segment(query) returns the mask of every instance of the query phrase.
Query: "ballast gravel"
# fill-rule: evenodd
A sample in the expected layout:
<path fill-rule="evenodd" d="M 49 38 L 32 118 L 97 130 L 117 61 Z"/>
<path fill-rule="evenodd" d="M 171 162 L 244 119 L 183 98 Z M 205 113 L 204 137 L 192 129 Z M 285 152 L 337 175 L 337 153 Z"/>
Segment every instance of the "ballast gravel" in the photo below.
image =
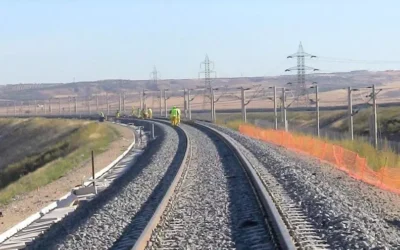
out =
<path fill-rule="evenodd" d="M 254 193 L 247 179 L 244 171 L 229 148 L 213 134 L 187 125 L 180 125 L 190 136 L 192 148 L 192 157 L 182 184 L 174 194 L 174 201 L 169 206 L 163 216 L 166 220 L 157 226 L 148 249 L 275 249 L 268 230 L 265 225 L 262 213 Z"/>
<path fill-rule="evenodd" d="M 374 187 L 351 178 L 341 171 L 327 164 L 323 164 L 311 158 L 293 153 L 283 148 L 253 139 L 226 128 L 210 125 L 229 135 L 241 144 L 253 154 L 276 179 L 293 200 L 297 202 L 321 236 L 328 242 L 332 249 L 400 249 L 400 196 Z"/>
<path fill-rule="evenodd" d="M 179 137 L 175 130 L 165 125 L 159 125 L 158 129 L 162 131 L 158 139 L 149 145 L 150 148 L 145 152 L 135 165 L 120 178 L 115 181 L 109 188 L 101 193 L 91 201 L 86 204 L 80 206 L 73 214 L 51 228 L 51 230 L 29 248 L 31 249 L 108 249 L 112 247 L 124 233 L 126 229 L 131 223 L 137 213 L 141 212 L 142 208 L 156 188 L 165 188 L 162 186 L 158 187 L 164 176 L 172 165 L 178 149 Z"/>

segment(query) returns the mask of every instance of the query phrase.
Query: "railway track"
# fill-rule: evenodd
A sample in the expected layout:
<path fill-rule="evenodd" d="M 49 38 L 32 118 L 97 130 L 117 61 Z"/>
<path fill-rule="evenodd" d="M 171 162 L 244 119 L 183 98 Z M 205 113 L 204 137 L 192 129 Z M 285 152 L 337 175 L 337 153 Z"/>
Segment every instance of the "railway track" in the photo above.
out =
<path fill-rule="evenodd" d="M 301 239 L 294 233 L 293 224 L 288 222 L 287 213 L 275 204 L 275 194 L 268 191 L 266 184 L 232 138 L 210 127 L 200 124 L 183 124 L 174 130 L 164 121 L 156 120 L 157 127 L 163 127 L 164 133 L 154 145 L 153 149 L 143 155 L 142 159 L 113 186 L 66 218 L 33 244 L 28 249 L 207 249 L 302 249 Z M 304 218 L 292 213 L 292 221 Z M 290 210 L 290 204 L 284 207 Z M 309 246 L 303 249 L 315 249 Z M 284 202 L 280 198 L 280 206 Z"/>
<path fill-rule="evenodd" d="M 133 249 L 280 249 L 296 249 L 295 244 L 278 212 L 274 206 L 271 198 L 249 163 L 229 138 L 209 127 L 198 125 L 183 125 L 178 129 L 188 137 L 187 152 L 184 160 L 165 196 L 145 228 L 138 237 L 138 229 L 132 224 L 132 230 L 117 242 L 112 249 L 130 249 L 134 243 Z"/>
<path fill-rule="evenodd" d="M 171 128 L 157 126 L 157 140 L 149 143 L 149 146 L 135 164 L 109 187 L 88 203 L 78 207 L 75 212 L 66 217 L 60 222 L 55 225 L 39 239 L 34 242 L 26 249 L 109 249 L 123 236 L 131 224 L 135 224 L 137 227 L 146 225 L 146 216 L 150 217 L 154 213 L 151 209 L 156 207 L 164 193 L 157 191 L 165 189 L 169 184 L 171 176 L 176 176 L 174 172 L 180 164 L 182 154 L 185 148 L 183 144 L 184 138 Z"/>

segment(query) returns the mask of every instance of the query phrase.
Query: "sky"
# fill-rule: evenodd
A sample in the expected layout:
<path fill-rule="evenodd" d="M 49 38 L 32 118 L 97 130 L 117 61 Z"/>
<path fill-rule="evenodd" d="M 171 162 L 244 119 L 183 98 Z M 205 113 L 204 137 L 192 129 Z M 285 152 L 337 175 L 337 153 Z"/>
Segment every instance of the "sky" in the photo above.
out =
<path fill-rule="evenodd" d="M 217 77 L 268 76 L 285 74 L 285 69 L 296 65 L 296 59 L 286 59 L 287 56 L 296 52 L 301 41 L 306 52 L 316 55 L 316 59 L 307 59 L 305 64 L 320 69 L 321 73 L 364 69 L 373 70 L 400 69 L 400 34 L 398 29 L 400 1 L 337 0 L 333 1 L 309 0 L 215 0 L 172 0 L 168 1 L 146 0 L 116 0 L 112 1 L 92 0 L 1 0 L 0 5 L 0 84 L 69 82 L 108 79 L 148 79 L 155 65 L 162 79 L 183 78 L 197 78 L 201 62 L 207 54 L 214 63 Z"/>

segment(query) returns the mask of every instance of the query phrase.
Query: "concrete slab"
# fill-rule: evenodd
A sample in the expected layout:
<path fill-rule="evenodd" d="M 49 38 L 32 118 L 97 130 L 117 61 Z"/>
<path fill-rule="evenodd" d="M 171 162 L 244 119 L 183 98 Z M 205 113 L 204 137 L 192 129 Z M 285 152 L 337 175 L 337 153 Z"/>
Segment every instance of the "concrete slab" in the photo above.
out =
<path fill-rule="evenodd" d="M 89 185 L 91 186 L 81 187 L 77 189 L 73 190 L 73 193 L 77 196 L 90 194 L 94 194 L 95 190 L 93 185 Z"/>
<path fill-rule="evenodd" d="M 0 250 L 16 250 L 23 249 L 27 246 L 26 245 L 25 243 L 16 243 L 8 244 L 4 243 L 0 246 Z"/>
<path fill-rule="evenodd" d="M 20 237 L 21 238 L 35 238 L 41 234 L 42 234 L 43 231 L 36 231 L 32 232 L 27 232 L 21 233 L 17 233 L 15 236 L 16 239 Z"/>
<path fill-rule="evenodd" d="M 65 207 L 63 208 L 58 208 L 53 210 L 49 213 L 40 218 L 39 221 L 42 221 L 48 219 L 59 219 L 64 217 L 69 213 L 75 210 L 75 207 Z"/>
<path fill-rule="evenodd" d="M 29 225 L 27 228 L 33 228 L 45 226 L 50 226 L 54 223 L 51 221 L 45 221 L 41 222 L 37 221 L 38 222 L 35 222 Z"/>
<path fill-rule="evenodd" d="M 27 233 L 38 232 L 43 232 L 49 229 L 51 227 L 49 226 L 44 226 L 40 227 L 34 228 L 29 228 L 22 230 L 15 235 L 18 235 Z"/>

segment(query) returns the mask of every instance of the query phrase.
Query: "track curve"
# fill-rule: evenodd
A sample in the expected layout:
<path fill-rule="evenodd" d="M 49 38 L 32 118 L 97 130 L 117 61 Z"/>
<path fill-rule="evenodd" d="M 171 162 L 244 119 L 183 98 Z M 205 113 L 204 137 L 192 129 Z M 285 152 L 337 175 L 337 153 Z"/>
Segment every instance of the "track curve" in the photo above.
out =
<path fill-rule="evenodd" d="M 142 156 L 137 165 L 129 171 L 113 186 L 88 204 L 79 207 L 77 212 L 70 216 L 54 227 L 43 237 L 27 249 L 187 249 L 297 249 L 290 234 L 265 187 L 250 163 L 237 147 L 236 142 L 229 137 L 208 126 L 196 123 L 184 124 L 172 129 L 167 122 L 160 120 L 149 121 L 153 122 L 163 131 L 159 139 L 152 143 L 154 147 Z"/>
<path fill-rule="evenodd" d="M 160 133 L 157 140 L 150 143 L 150 147 L 144 153 L 133 167 L 117 180 L 106 190 L 101 193 L 94 199 L 88 203 L 79 206 L 75 212 L 56 224 L 42 237 L 34 242 L 28 249 L 109 249 L 124 235 L 131 224 L 143 225 L 142 231 L 147 222 L 145 218 L 149 218 L 153 214 L 157 204 L 164 195 L 163 190 L 169 186 L 171 180 L 170 176 L 173 176 L 181 163 L 185 149 L 185 139 L 183 134 L 178 134 L 177 131 L 167 126 L 156 123 Z"/>
<path fill-rule="evenodd" d="M 265 211 L 272 209 L 265 207 L 265 197 L 260 199 L 261 194 L 253 178 L 249 176 L 248 169 L 252 166 L 243 166 L 249 164 L 236 148 L 234 144 L 217 131 L 211 128 L 197 124 L 191 124 L 181 126 L 188 135 L 192 145 L 192 156 L 174 193 L 167 203 L 162 205 L 165 209 L 157 214 L 153 215 L 153 219 L 158 222 L 147 227 L 132 249 L 206 249 L 210 248 L 225 249 L 295 249 L 294 244 L 283 222 L 277 218 L 270 218 L 279 214 Z M 277 228 L 277 221 L 281 222 Z"/>

